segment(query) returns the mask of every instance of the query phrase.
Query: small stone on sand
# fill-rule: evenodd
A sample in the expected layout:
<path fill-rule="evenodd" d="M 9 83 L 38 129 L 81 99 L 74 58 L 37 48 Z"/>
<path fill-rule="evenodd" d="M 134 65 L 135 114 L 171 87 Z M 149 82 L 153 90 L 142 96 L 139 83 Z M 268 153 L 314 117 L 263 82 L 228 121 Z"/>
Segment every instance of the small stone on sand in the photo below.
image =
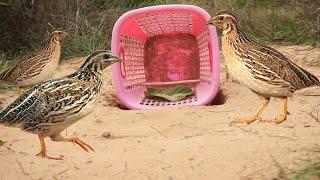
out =
<path fill-rule="evenodd" d="M 110 137 L 110 132 L 107 130 L 103 130 L 102 135 L 102 137 L 106 137 L 106 138 Z"/>

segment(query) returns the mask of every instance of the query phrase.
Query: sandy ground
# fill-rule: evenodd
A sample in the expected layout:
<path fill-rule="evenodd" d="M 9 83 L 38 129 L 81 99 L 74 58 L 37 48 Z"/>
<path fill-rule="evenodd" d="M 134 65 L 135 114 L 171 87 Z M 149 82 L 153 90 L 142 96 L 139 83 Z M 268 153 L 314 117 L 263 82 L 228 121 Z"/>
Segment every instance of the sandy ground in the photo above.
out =
<path fill-rule="evenodd" d="M 123 110 L 118 107 L 112 84 L 110 68 L 105 73 L 105 92 L 94 112 L 67 129 L 61 135 L 77 136 L 94 147 L 95 152 L 88 153 L 70 143 L 59 143 L 46 139 L 49 154 L 54 155 L 64 154 L 64 161 L 57 161 L 44 159 L 34 156 L 39 150 L 39 142 L 36 135 L 25 133 L 19 129 L 0 126 L 0 138 L 8 143 L 0 147 L 0 179 L 144 179 L 268 179 L 289 177 L 292 172 L 305 166 L 310 161 L 319 161 L 320 157 L 320 121 L 315 118 L 320 116 L 320 96 L 312 96 L 296 95 L 289 99 L 289 110 L 291 114 L 286 122 L 279 125 L 262 122 L 255 122 L 249 125 L 231 125 L 230 121 L 238 117 L 244 117 L 255 111 L 259 103 L 259 98 L 243 86 L 226 79 L 225 67 L 222 62 L 222 77 L 221 88 L 226 100 L 224 104 L 214 106 L 165 108 L 154 110 Z M 320 68 L 315 66 L 315 62 L 320 56 L 320 47 L 298 46 L 281 47 L 275 47 L 299 64 L 320 77 Z M 62 62 L 55 76 L 60 77 L 73 71 L 82 64 L 83 58 Z M 280 100 L 272 101 L 262 116 L 266 120 L 271 120 L 280 113 Z M 1 90 L 0 99 L 2 108 L 17 97 L 17 91 Z M 113 138 L 105 138 L 100 135 L 106 130 L 110 131 Z M 300 94 L 311 93 L 316 90 L 319 95 L 320 89 L 313 89 Z"/>

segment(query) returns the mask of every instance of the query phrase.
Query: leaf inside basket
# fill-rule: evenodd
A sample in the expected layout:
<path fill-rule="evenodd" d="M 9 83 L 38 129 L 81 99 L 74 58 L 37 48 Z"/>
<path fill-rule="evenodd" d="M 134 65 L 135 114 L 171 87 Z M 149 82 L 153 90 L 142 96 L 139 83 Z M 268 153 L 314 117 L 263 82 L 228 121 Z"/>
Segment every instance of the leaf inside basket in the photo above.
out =
<path fill-rule="evenodd" d="M 190 88 L 186 86 L 180 85 L 179 85 L 169 89 L 165 89 L 147 88 L 147 90 L 145 92 L 145 96 L 151 98 L 163 98 L 170 101 L 179 101 L 185 99 L 189 96 L 191 96 L 195 94 L 195 92 Z"/>

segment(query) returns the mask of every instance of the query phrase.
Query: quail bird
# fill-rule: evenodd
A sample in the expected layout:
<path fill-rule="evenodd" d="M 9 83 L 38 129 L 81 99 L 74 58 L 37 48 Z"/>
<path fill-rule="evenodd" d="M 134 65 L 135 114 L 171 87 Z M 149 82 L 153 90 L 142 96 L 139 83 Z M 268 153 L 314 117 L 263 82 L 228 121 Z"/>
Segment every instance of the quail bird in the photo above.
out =
<path fill-rule="evenodd" d="M 27 132 L 33 133 L 39 135 L 41 151 L 36 155 L 51 159 L 61 160 L 64 157 L 49 156 L 47 153 L 44 138 L 49 137 L 54 141 L 58 141 L 71 142 L 77 144 L 86 151 L 93 150 L 93 148 L 76 137 L 67 138 L 60 135 L 63 130 L 74 123 L 87 115 L 93 111 L 94 107 L 97 103 L 102 90 L 102 73 L 104 69 L 114 63 L 122 61 L 121 59 L 109 51 L 101 50 L 93 53 L 88 57 L 83 65 L 73 74 L 57 79 L 46 81 L 35 85 L 25 92 L 1 112 L 0 113 L 0 124 L 3 124 L 7 126 L 18 127 Z"/>
<path fill-rule="evenodd" d="M 242 29 L 236 16 L 232 12 L 224 11 L 220 11 L 210 18 L 208 24 L 213 25 L 222 30 L 222 51 L 225 58 L 226 64 L 230 74 L 236 80 L 264 99 L 258 110 L 251 117 L 237 119 L 232 122 L 235 123 L 245 123 L 249 124 L 257 120 L 262 120 L 259 116 L 269 103 L 270 97 L 274 97 L 283 99 L 283 107 L 282 114 L 270 122 L 281 123 L 286 120 L 288 112 L 287 107 L 287 97 L 292 96 L 295 91 L 308 87 L 320 85 L 319 79 L 307 71 L 295 64 L 282 54 L 276 50 L 270 47 L 253 40 L 246 35 Z"/>
<path fill-rule="evenodd" d="M 12 83 L 18 86 L 20 94 L 23 87 L 27 87 L 48 80 L 52 76 L 58 65 L 59 60 L 61 52 L 60 41 L 69 35 L 68 33 L 60 30 L 54 30 L 50 35 L 45 44 L 42 48 L 27 55 L 26 55 L 16 62 L 15 64 L 0 75 L 0 80 L 7 82 Z"/>

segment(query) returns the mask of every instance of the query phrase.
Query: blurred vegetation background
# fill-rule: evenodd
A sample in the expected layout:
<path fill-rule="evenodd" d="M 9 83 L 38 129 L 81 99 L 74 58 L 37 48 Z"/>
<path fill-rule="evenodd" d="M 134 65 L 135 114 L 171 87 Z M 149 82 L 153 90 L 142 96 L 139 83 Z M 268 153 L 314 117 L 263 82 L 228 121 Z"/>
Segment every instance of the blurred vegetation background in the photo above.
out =
<path fill-rule="evenodd" d="M 258 40 L 270 43 L 303 44 L 320 44 L 320 0 L 44 0 L 0 0 L 0 60 L 4 68 L 9 61 L 9 64 L 23 55 L 28 51 L 36 49 L 40 47 L 51 31 L 55 28 L 61 28 L 69 32 L 70 36 L 62 42 L 63 49 L 62 60 L 70 57 L 86 55 L 93 50 L 101 48 L 110 48 L 111 34 L 114 23 L 122 14 L 129 10 L 147 6 L 163 4 L 180 4 L 180 3 L 197 5 L 203 8 L 212 14 L 219 10 L 225 9 L 234 11 L 238 15 L 245 31 Z"/>

